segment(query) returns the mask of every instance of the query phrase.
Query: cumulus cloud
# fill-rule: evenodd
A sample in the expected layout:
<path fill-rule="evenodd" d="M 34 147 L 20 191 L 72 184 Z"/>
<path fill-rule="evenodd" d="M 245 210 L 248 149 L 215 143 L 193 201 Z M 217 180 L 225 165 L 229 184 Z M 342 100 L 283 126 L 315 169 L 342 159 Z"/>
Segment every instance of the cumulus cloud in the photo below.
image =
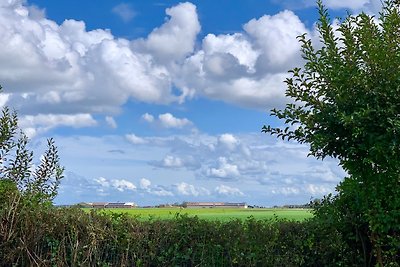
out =
<path fill-rule="evenodd" d="M 288 196 L 292 196 L 307 195 L 311 197 L 309 198 L 321 197 L 326 194 L 334 192 L 334 184 L 320 183 L 319 184 L 313 183 L 307 183 L 307 182 L 303 184 L 302 183 L 298 183 L 290 185 L 284 185 L 284 184 L 279 186 L 277 185 L 269 187 L 270 192 L 275 195 Z"/>
<path fill-rule="evenodd" d="M 274 194 L 282 195 L 286 196 L 293 195 L 298 195 L 300 193 L 300 189 L 298 187 L 292 186 L 282 186 L 280 187 L 276 187 L 272 189 L 271 188 L 271 193 Z"/>
<path fill-rule="evenodd" d="M 7 101 L 8 101 L 9 95 L 7 94 L 2 93 L 1 95 L 0 93 L 0 108 L 1 108 L 6 105 Z"/>
<path fill-rule="evenodd" d="M 60 126 L 65 126 L 77 128 L 85 127 L 89 127 L 97 125 L 97 121 L 89 114 L 76 114 L 72 115 L 66 114 L 40 114 L 35 116 L 31 115 L 25 115 L 20 117 L 19 121 L 19 125 L 25 132 L 29 137 L 33 137 L 34 135 L 48 131 L 50 129 Z"/>
<path fill-rule="evenodd" d="M 161 197 L 169 197 L 174 196 L 173 190 L 181 195 L 183 193 L 178 190 L 177 191 L 178 185 L 171 185 L 167 186 L 159 185 L 153 185 L 151 181 L 145 178 L 141 178 L 139 181 L 139 188 L 132 182 L 125 179 L 110 179 L 103 177 L 100 177 L 92 179 L 92 183 L 89 182 L 88 188 L 81 188 L 84 190 L 96 190 L 97 194 L 104 196 L 117 196 L 118 194 L 125 193 L 120 196 L 128 196 L 126 193 L 134 192 L 138 192 L 146 194 L 155 195 Z M 194 192 L 199 192 L 204 193 L 204 191 L 201 187 L 199 190 L 193 187 Z M 188 185 L 188 193 L 192 189 L 190 185 Z M 83 180 L 82 176 L 79 180 Z M 179 188 L 183 188 L 182 186 Z"/>
<path fill-rule="evenodd" d="M 60 25 L 51 20 L 35 15 L 31 8 L 27 7 L 23 1 L 0 5 L 0 29 L 2 33 L 0 37 L 0 44 L 3 48 L 0 52 L 0 76 L 3 86 L 13 93 L 9 100 L 21 113 L 36 113 L 43 108 L 48 113 L 96 113 L 118 110 L 122 104 L 131 98 L 150 103 L 168 103 L 179 100 L 179 96 L 172 94 L 171 80 L 169 70 L 164 66 L 154 62 L 153 55 L 135 50 L 131 46 L 131 41 L 124 39 L 117 39 L 107 30 L 98 29 L 87 32 L 84 21 L 66 20 Z M 172 17 L 166 27 L 160 27 L 163 34 L 174 36 L 174 30 L 177 23 L 185 28 L 186 21 L 196 9 L 186 4 L 182 4 L 168 9 L 168 14 Z M 182 52 L 181 41 L 176 41 L 180 44 L 177 51 Z M 185 41 L 190 29 L 183 33 Z M 186 48 L 185 54 L 193 48 Z M 191 38 L 195 40 L 195 32 Z M 188 23 L 187 27 L 192 28 Z"/>
<path fill-rule="evenodd" d="M 148 190 L 151 185 L 151 181 L 147 179 L 143 178 L 141 179 L 140 180 L 140 184 L 139 184 L 141 189 Z"/>
<path fill-rule="evenodd" d="M 113 180 L 112 182 L 112 186 L 116 188 L 117 190 L 122 192 L 126 190 L 134 191 L 136 188 L 136 186 L 132 183 L 126 180 L 122 179 L 123 180 Z"/>
<path fill-rule="evenodd" d="M 39 112 L 49 114 L 99 113 L 116 112 L 130 99 L 150 103 L 166 103 L 181 102 L 196 95 L 256 109 L 266 109 L 283 105 L 286 101 L 284 96 L 285 86 L 283 82 L 288 75 L 287 70 L 293 67 L 303 65 L 296 36 L 307 32 L 313 39 L 315 33 L 306 28 L 304 24 L 292 11 L 285 10 L 274 15 L 266 15 L 252 19 L 243 25 L 243 31 L 230 34 L 221 34 L 205 33 L 204 40 L 196 40 L 201 28 L 198 18 L 196 7 L 188 1 L 166 9 L 167 18 L 163 24 L 156 28 L 146 37 L 135 40 L 116 38 L 107 30 L 99 29 L 88 31 L 83 21 L 67 20 L 60 24 L 45 18 L 45 14 L 36 8 L 27 5 L 25 1 L 8 1 L 0 5 L 0 46 L 0 78 L 4 87 L 11 92 L 6 102 L 25 114 L 35 114 Z M 379 0 L 332 1 L 326 1 L 326 5 L 331 8 L 342 8 L 378 10 Z M 122 3 L 113 10 L 127 20 L 133 17 L 129 5 Z M 172 120 L 172 115 L 165 114 L 161 119 L 168 126 L 179 127 L 189 122 Z M 196 47 L 196 41 L 200 41 L 200 45 Z M 152 120 L 147 116 L 144 120 Z"/>
<path fill-rule="evenodd" d="M 309 147 L 300 144 L 272 139 L 266 139 L 260 134 L 249 134 L 239 135 L 225 134 L 217 136 L 200 135 L 184 136 L 176 136 L 172 138 L 149 138 L 149 144 L 155 144 L 159 147 L 165 148 L 165 153 L 158 161 L 150 160 L 149 164 L 158 168 L 185 170 L 193 172 L 197 178 L 215 181 L 221 180 L 235 183 L 241 181 L 252 181 L 277 192 L 276 186 L 283 185 L 287 187 L 296 185 L 302 187 L 308 184 L 324 184 L 333 190 L 335 186 L 346 174 L 338 165 L 336 161 L 328 159 L 322 162 L 312 158 L 307 157 Z M 301 193 L 308 193 L 302 189 Z M 232 145 L 229 149 L 226 145 Z"/>
<path fill-rule="evenodd" d="M 79 202 L 109 201 L 116 201 L 120 200 L 125 201 L 131 199 L 128 195 L 132 195 L 132 190 L 127 190 L 123 188 L 123 192 L 114 187 L 112 180 L 102 177 L 92 179 L 75 173 L 70 171 L 66 171 L 64 177 L 61 182 L 56 200 L 56 203 L 61 204 L 75 204 Z"/>
<path fill-rule="evenodd" d="M 117 128 L 117 124 L 114 118 L 110 116 L 107 116 L 106 115 L 105 120 L 108 126 L 114 129 L 116 129 Z"/>
<path fill-rule="evenodd" d="M 321 196 L 329 193 L 332 192 L 332 188 L 330 186 L 313 184 L 308 184 L 305 189 L 305 190 L 313 196 Z"/>
<path fill-rule="evenodd" d="M 136 186 L 131 182 L 124 179 L 109 179 L 102 177 L 98 177 L 100 178 L 96 178 L 93 180 L 97 183 L 102 187 L 102 191 L 104 191 L 104 189 L 110 189 L 108 188 L 114 189 L 120 192 L 123 192 L 127 190 L 130 191 L 134 191 L 136 190 Z"/>
<path fill-rule="evenodd" d="M 95 178 L 94 181 L 101 185 L 103 187 L 109 187 L 110 185 L 109 181 L 107 179 L 103 177 L 98 177 L 100 178 Z"/>
<path fill-rule="evenodd" d="M 179 157 L 175 157 L 170 155 L 168 155 L 163 159 L 162 164 L 162 166 L 167 167 L 173 167 L 171 168 L 177 167 L 181 167 L 183 166 L 183 162 L 182 161 Z"/>
<path fill-rule="evenodd" d="M 1 6 L 0 29 L 2 33 L 0 40 L 0 61 L 8 64 L 0 64 L 0 77 L 4 86 L 13 92 L 8 101 L 22 113 L 34 114 L 39 111 L 47 113 L 99 113 L 117 111 L 129 98 L 149 103 L 161 103 L 182 102 L 196 94 L 202 96 L 254 108 L 263 108 L 275 106 L 284 100 L 284 86 L 282 82 L 285 78 L 287 69 L 300 60 L 299 47 L 295 36 L 308 31 L 295 14 L 287 10 L 272 16 L 265 16 L 250 21 L 244 25 L 244 31 L 240 33 L 216 35 L 211 33 L 205 36 L 199 50 L 195 49 L 196 38 L 201 28 L 195 6 L 190 3 L 181 3 L 165 10 L 168 18 L 164 24 L 154 30 L 145 38 L 135 40 L 117 39 L 109 31 L 98 29 L 87 32 L 84 21 L 66 20 L 60 25 L 34 12 L 21 1 Z M 166 127 L 182 127 L 190 122 L 186 120 L 179 121 L 166 113 L 160 119 Z M 121 4 L 117 10 L 130 10 Z"/>
<path fill-rule="evenodd" d="M 231 150 L 235 149 L 239 142 L 238 141 L 232 134 L 222 134 L 219 138 L 218 140 L 222 145 L 226 147 L 230 150 Z"/>
<path fill-rule="evenodd" d="M 154 120 L 154 116 L 148 113 L 146 113 L 142 115 L 142 119 L 146 121 L 147 122 L 152 123 Z"/>
<path fill-rule="evenodd" d="M 139 137 L 132 133 L 133 134 L 129 134 L 125 135 L 126 140 L 133 144 L 137 145 L 141 144 L 145 144 L 148 142 L 143 138 Z"/>
<path fill-rule="evenodd" d="M 74 115 L 54 114 L 40 114 L 35 116 L 29 115 L 22 116 L 20 120 L 20 125 L 22 128 L 32 126 L 36 126 L 53 127 L 61 125 L 62 126 L 70 126 L 75 128 L 93 126 L 97 124 L 97 123 L 90 114 L 78 114 Z"/>
<path fill-rule="evenodd" d="M 170 113 L 166 113 L 164 114 L 160 114 L 158 117 L 159 120 L 162 126 L 166 128 L 182 128 L 188 125 L 193 124 L 189 120 L 185 118 L 181 119 L 175 117 L 171 114 Z"/>
<path fill-rule="evenodd" d="M 154 116 L 148 113 L 146 113 L 142 115 L 142 119 L 149 123 L 154 123 L 164 128 L 172 128 L 181 129 L 185 127 L 193 125 L 191 121 L 186 118 L 177 118 L 173 115 L 170 113 L 159 114 L 157 121 L 154 117 Z"/>
<path fill-rule="evenodd" d="M 173 192 L 170 191 L 160 186 L 158 186 L 154 188 L 150 191 L 151 194 L 162 197 L 169 197 L 174 196 Z"/>
<path fill-rule="evenodd" d="M 210 191 L 203 187 L 196 187 L 193 185 L 183 182 L 180 183 L 175 185 L 177 193 L 181 195 L 188 196 L 195 196 L 195 197 L 203 195 L 210 195 Z"/>
<path fill-rule="evenodd" d="M 220 185 L 215 188 L 215 192 L 220 195 L 231 196 L 244 196 L 243 192 L 241 192 L 238 188 L 234 188 L 229 186 L 224 185 Z"/>
<path fill-rule="evenodd" d="M 299 44 L 296 40 L 297 36 L 309 31 L 296 15 L 290 11 L 284 11 L 272 16 L 264 16 L 258 19 L 253 19 L 244 25 L 244 32 L 227 35 L 218 35 L 208 34 L 203 40 L 201 49 L 191 56 L 187 58 L 180 72 L 180 76 L 176 78 L 176 83 L 183 88 L 192 88 L 198 94 L 206 97 L 253 108 L 261 108 L 280 105 L 284 102 L 284 94 L 285 88 L 283 82 L 287 76 L 287 70 L 302 63 Z"/>
<path fill-rule="evenodd" d="M 240 173 L 237 165 L 228 162 L 227 158 L 221 156 L 218 160 L 218 166 L 214 168 L 211 168 L 207 169 L 206 174 L 208 176 L 223 179 L 235 179 L 239 177 Z"/>
<path fill-rule="evenodd" d="M 124 22 L 128 22 L 132 20 L 136 15 L 136 13 L 130 4 L 125 3 L 121 3 L 112 8 L 112 12 L 120 17 Z"/>
<path fill-rule="evenodd" d="M 204 38 L 203 43 L 203 49 L 205 53 L 210 55 L 217 54 L 226 54 L 231 55 L 237 60 L 240 65 L 246 66 L 246 68 L 250 73 L 254 71 L 255 64 L 260 52 L 254 49 L 252 44 L 246 37 L 246 36 L 240 33 L 236 33 L 229 35 L 219 35 L 209 34 Z M 218 71 L 215 72 L 218 74 Z"/>
<path fill-rule="evenodd" d="M 170 18 L 160 27 L 153 30 L 147 38 L 134 41 L 132 45 L 136 49 L 145 53 L 151 54 L 155 58 L 160 61 L 166 63 L 173 61 L 178 61 L 183 59 L 188 55 L 193 52 L 195 43 L 196 37 L 199 32 L 201 27 L 197 17 L 196 6 L 188 2 L 185 2 L 171 8 L 166 9 L 166 13 Z"/>
<path fill-rule="evenodd" d="M 297 16 L 292 11 L 286 10 L 272 16 L 265 15 L 258 19 L 253 19 L 244 25 L 244 28 L 247 34 L 253 39 L 255 47 L 261 51 L 262 51 L 261 55 L 257 60 L 259 71 L 269 73 L 285 72 L 296 64 L 300 64 L 300 44 L 296 41 L 296 37 L 304 33 L 309 32 L 305 26 Z"/>
<path fill-rule="evenodd" d="M 177 202 L 190 199 L 181 192 L 191 193 L 194 198 L 198 191 L 197 198 L 202 201 L 210 201 L 214 199 L 224 197 L 216 192 L 215 187 L 223 185 L 239 189 L 245 196 L 244 201 L 249 202 L 253 199 L 258 198 L 260 203 L 307 203 L 311 197 L 320 197 L 324 194 L 334 191 L 337 184 L 347 175 L 338 165 L 338 161 L 327 158 L 322 162 L 307 156 L 309 148 L 305 145 L 268 138 L 259 132 L 252 134 L 237 134 L 233 135 L 239 144 L 233 149 L 229 150 L 222 146 L 220 142 L 221 135 L 194 134 L 163 137 L 145 137 L 146 143 L 139 146 L 127 146 L 127 139 L 123 136 L 87 137 L 57 137 L 57 144 L 68 149 L 63 149 L 63 162 L 70 168 L 80 168 L 80 172 L 87 177 L 98 177 L 98 173 L 102 173 L 103 177 L 126 177 L 126 174 L 132 175 L 132 169 L 134 165 L 134 180 L 124 179 L 137 186 L 135 197 L 141 197 L 144 202 L 153 203 L 154 199 L 149 198 L 149 194 L 161 198 L 175 196 Z M 120 183 L 120 188 L 124 189 L 125 195 L 121 195 L 112 179 L 97 178 L 97 182 L 90 178 L 86 181 L 72 182 L 67 181 L 67 186 L 71 192 L 80 191 L 84 194 L 92 195 L 99 190 L 99 194 L 108 194 L 116 200 L 125 201 L 131 191 L 125 188 Z M 34 147 L 35 151 L 45 149 L 45 138 L 40 142 L 34 142 L 34 145 L 41 143 L 42 147 Z M 126 153 L 110 153 L 104 154 L 104 151 L 116 151 L 121 149 Z M 233 197 L 227 196 L 224 201 L 236 201 Z M 209 191 L 210 195 L 200 189 L 202 187 Z M 227 188 L 222 187 L 217 190 L 222 192 Z M 169 159 L 169 164 L 164 165 Z M 152 177 L 151 182 L 147 177 Z"/>

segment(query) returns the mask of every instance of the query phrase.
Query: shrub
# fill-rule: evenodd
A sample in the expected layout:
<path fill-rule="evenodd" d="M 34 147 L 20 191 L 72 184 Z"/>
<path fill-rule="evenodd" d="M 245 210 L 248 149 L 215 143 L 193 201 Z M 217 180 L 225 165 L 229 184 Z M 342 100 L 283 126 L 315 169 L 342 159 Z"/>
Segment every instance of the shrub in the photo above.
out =
<path fill-rule="evenodd" d="M 357 266 L 359 262 L 356 253 L 352 251 L 338 231 L 333 230 L 317 220 L 301 222 L 274 220 L 257 220 L 251 217 L 244 221 L 234 220 L 226 222 L 202 220 L 196 217 L 180 215 L 171 220 L 154 220 L 145 221 L 123 214 L 109 214 L 92 210 L 89 214 L 77 208 L 57 208 L 46 205 L 32 205 L 17 194 L 0 205 L 0 261 L 3 266 L 29 266 L 33 265 L 46 266 Z"/>

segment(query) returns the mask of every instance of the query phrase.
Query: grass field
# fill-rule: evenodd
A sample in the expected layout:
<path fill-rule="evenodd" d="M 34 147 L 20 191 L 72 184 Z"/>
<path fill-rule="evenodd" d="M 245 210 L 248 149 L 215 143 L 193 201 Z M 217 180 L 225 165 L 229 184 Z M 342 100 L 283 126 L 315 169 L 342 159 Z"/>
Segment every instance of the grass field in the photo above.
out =
<path fill-rule="evenodd" d="M 251 216 L 257 219 L 272 219 L 276 217 L 280 219 L 286 219 L 290 220 L 301 221 L 307 218 L 311 218 L 313 216 L 309 209 L 285 209 L 281 208 L 259 209 L 233 209 L 211 208 L 201 208 L 197 209 L 191 208 L 187 209 L 177 208 L 135 208 L 133 209 L 105 209 L 101 211 L 113 213 L 126 213 L 130 215 L 139 217 L 141 219 L 148 220 L 152 218 L 169 219 L 173 219 L 178 214 L 186 214 L 189 216 L 197 216 L 202 219 L 226 221 L 234 219 L 239 219 L 244 220 Z"/>

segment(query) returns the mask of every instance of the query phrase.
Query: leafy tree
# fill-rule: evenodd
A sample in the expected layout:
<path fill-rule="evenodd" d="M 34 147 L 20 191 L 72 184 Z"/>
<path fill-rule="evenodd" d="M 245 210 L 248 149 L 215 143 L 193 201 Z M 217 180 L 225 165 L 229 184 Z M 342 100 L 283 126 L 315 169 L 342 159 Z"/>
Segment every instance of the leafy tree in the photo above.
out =
<path fill-rule="evenodd" d="M 27 148 L 28 142 L 28 138 L 18 127 L 18 118 L 16 112 L 11 112 L 8 107 L 3 107 L 0 119 L 0 180 L 3 188 L 10 188 L 10 182 L 14 183 L 20 192 L 29 197 L 36 202 L 41 203 L 52 201 L 57 194 L 57 191 L 60 181 L 63 177 L 63 172 L 64 168 L 60 166 L 58 152 L 53 139 L 48 139 L 48 148 L 42 156 L 40 164 L 35 169 L 33 166 L 33 152 Z"/>
<path fill-rule="evenodd" d="M 372 248 L 372 254 L 365 258 L 365 262 L 371 264 L 375 262 L 379 265 L 400 260 L 396 254 L 400 253 L 400 91 L 400 7 L 397 1 L 389 0 L 385 2 L 378 18 L 363 13 L 355 16 L 349 15 L 334 28 L 331 23 L 327 9 L 323 6 L 322 1 L 318 0 L 319 20 L 317 25 L 322 48 L 316 49 L 306 35 L 299 36 L 302 54 L 305 61 L 304 67 L 291 69 L 291 78 L 286 79 L 287 89 L 285 94 L 293 100 L 282 110 L 272 109 L 272 115 L 285 121 L 288 126 L 284 128 L 268 126 L 264 126 L 262 131 L 287 140 L 292 139 L 310 146 L 310 155 L 323 159 L 327 157 L 337 158 L 349 175 L 337 188 L 338 192 L 337 196 L 327 198 L 328 202 L 335 206 L 339 221 L 350 221 L 346 214 L 351 214 L 358 219 L 351 220 L 353 233 L 362 231 L 361 240 L 366 239 Z"/>

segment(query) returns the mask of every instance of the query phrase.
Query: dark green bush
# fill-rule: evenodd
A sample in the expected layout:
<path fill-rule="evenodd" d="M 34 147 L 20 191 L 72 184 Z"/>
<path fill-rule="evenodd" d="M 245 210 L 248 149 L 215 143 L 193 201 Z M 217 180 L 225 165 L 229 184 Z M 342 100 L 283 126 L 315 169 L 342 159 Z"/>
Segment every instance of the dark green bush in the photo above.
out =
<path fill-rule="evenodd" d="M 358 266 L 359 262 L 357 251 L 353 253 L 339 232 L 324 222 L 315 219 L 303 222 L 272 220 L 257 220 L 251 217 L 244 221 L 236 220 L 226 222 L 202 220 L 198 218 L 181 215 L 172 220 L 153 220 L 145 221 L 123 214 L 108 214 L 94 211 L 87 213 L 77 208 L 57 208 L 46 205 L 32 205 L 29 200 L 17 194 L 12 194 L 0 204 L 0 261 L 2 266 L 179 266 Z"/>
<path fill-rule="evenodd" d="M 314 208 L 315 220 L 322 226 L 321 231 L 336 231 L 343 243 L 347 249 L 341 253 L 346 253 L 346 258 L 351 259 L 358 266 L 372 266 L 379 265 L 378 258 L 374 253 L 372 240 L 373 234 L 369 226 L 370 218 L 368 210 L 368 206 L 372 205 L 377 199 L 370 200 L 371 195 L 368 195 L 362 187 L 365 186 L 353 177 L 348 177 L 341 182 L 337 188 L 338 194 L 334 196 L 329 195 L 314 204 Z M 381 237 L 382 246 L 380 252 L 380 257 L 385 266 L 400 266 L 400 224 L 397 222 L 400 218 L 399 209 L 390 208 L 381 210 L 378 209 L 374 210 L 377 214 L 383 213 L 381 225 L 390 224 L 389 228 L 381 231 L 386 233 L 385 237 Z M 397 205 L 398 200 L 389 199 L 390 205 Z M 388 218 L 392 218 L 393 221 L 387 222 Z M 393 214 L 389 214 L 388 210 L 391 210 Z M 397 188 L 392 190 L 399 190 Z M 394 212 L 398 213 L 396 216 Z"/>

